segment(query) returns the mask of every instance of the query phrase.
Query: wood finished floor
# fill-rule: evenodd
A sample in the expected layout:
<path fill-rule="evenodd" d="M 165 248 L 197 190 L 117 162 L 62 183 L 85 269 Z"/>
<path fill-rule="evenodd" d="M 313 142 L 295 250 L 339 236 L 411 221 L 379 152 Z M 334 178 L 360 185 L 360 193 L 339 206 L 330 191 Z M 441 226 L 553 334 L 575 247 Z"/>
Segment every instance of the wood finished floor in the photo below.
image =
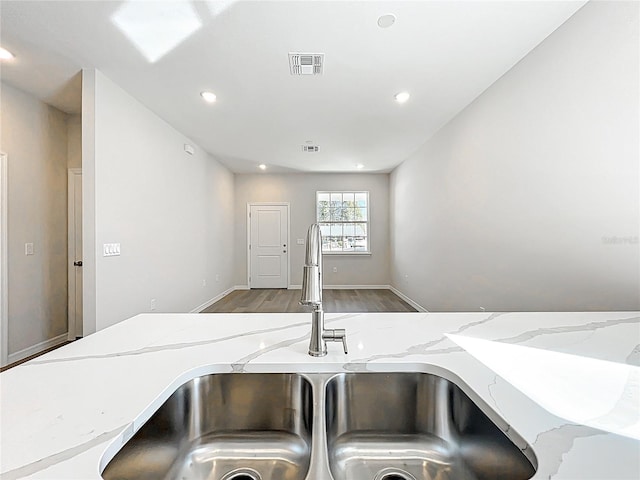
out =
<path fill-rule="evenodd" d="M 202 311 L 201 313 L 289 313 L 310 312 L 309 308 L 299 306 L 300 290 L 274 289 L 255 289 L 251 290 L 236 290 Z M 413 307 L 389 290 L 383 289 L 324 289 L 323 294 L 323 308 L 325 312 L 334 313 L 365 312 L 417 312 Z"/>
<path fill-rule="evenodd" d="M 310 309 L 299 306 L 300 290 L 272 289 L 256 289 L 252 290 L 236 290 L 200 313 L 290 313 L 309 312 Z M 362 289 L 325 289 L 323 293 L 323 307 L 325 312 L 334 313 L 375 312 L 417 312 L 413 307 L 389 290 L 383 289 L 376 290 Z M 0 373 L 69 343 L 65 342 L 59 345 L 52 347 L 14 363 L 0 368 Z"/>

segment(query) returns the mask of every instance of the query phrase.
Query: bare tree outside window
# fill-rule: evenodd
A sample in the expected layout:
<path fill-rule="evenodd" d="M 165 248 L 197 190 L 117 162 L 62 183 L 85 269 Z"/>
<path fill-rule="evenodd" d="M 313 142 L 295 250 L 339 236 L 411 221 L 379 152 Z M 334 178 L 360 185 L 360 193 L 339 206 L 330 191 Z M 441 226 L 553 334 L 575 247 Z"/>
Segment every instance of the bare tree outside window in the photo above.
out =
<path fill-rule="evenodd" d="M 320 225 L 323 239 L 323 253 L 370 253 L 369 244 L 369 192 L 317 192 L 317 221 Z"/>

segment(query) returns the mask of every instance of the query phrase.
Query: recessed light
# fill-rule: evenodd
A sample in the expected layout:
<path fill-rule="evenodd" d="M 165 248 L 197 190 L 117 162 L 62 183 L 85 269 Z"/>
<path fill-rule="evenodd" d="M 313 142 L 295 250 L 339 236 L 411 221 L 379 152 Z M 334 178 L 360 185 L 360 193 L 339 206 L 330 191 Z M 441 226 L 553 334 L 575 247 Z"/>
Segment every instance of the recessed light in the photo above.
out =
<path fill-rule="evenodd" d="M 362 164 L 357 164 L 356 167 L 358 169 L 363 169 L 364 167 L 364 165 Z"/>
<path fill-rule="evenodd" d="M 203 99 L 209 103 L 211 103 L 215 102 L 217 97 L 216 96 L 213 92 L 208 91 L 204 91 L 200 94 Z"/>
<path fill-rule="evenodd" d="M 391 14 L 386 14 L 379 17 L 377 22 L 379 27 L 382 28 L 388 28 L 392 26 L 395 22 L 396 18 L 395 15 Z"/>
<path fill-rule="evenodd" d="M 260 164 L 258 167 L 262 170 L 266 170 L 267 166 L 264 164 Z"/>
<path fill-rule="evenodd" d="M 399 103 L 405 103 L 410 97 L 410 95 L 407 91 L 398 93 L 394 96 L 395 100 Z"/>
<path fill-rule="evenodd" d="M 10 60 L 16 57 L 9 51 L 4 48 L 0 47 L 0 60 Z"/>

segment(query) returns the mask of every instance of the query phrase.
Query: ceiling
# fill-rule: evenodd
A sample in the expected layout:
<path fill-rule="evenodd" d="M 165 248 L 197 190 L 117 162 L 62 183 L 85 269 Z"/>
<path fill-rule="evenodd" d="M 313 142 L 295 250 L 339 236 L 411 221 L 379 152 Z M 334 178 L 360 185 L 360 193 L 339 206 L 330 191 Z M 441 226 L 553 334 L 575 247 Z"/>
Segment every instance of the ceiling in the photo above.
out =
<path fill-rule="evenodd" d="M 258 163 L 267 164 L 267 171 L 351 172 L 361 163 L 365 172 L 389 172 L 586 3 L 581 1 L 293 1 L 18 1 L 0 1 L 0 44 L 14 53 L 17 58 L 2 64 L 1 79 L 69 113 L 80 112 L 80 68 L 93 66 L 235 172 L 256 172 Z M 325 65 L 323 76 L 291 76 L 288 62 L 288 52 L 323 53 Z M 377 26 L 379 16 L 394 13 L 396 21 L 389 29 Z M 395 93 L 407 91 L 412 96 L 404 105 L 394 101 Z M 206 90 L 216 93 L 217 101 L 209 105 L 199 95 Z M 301 150 L 304 144 L 318 145 L 318 152 L 306 153 Z"/>

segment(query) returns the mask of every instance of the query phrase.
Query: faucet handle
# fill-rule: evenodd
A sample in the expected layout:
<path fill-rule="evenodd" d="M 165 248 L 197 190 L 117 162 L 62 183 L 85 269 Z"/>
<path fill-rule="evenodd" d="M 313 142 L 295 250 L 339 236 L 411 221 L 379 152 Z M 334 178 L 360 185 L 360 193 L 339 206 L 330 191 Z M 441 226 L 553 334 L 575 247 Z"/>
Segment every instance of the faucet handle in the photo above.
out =
<path fill-rule="evenodd" d="M 323 332 L 322 337 L 324 341 L 331 342 L 337 342 L 341 341 L 343 345 L 344 354 L 348 354 L 347 342 L 346 335 L 346 329 L 328 329 Z"/>
<path fill-rule="evenodd" d="M 345 354 L 348 354 L 347 340 L 346 336 L 346 330 L 341 336 L 341 337 L 343 345 L 343 349 Z"/>

